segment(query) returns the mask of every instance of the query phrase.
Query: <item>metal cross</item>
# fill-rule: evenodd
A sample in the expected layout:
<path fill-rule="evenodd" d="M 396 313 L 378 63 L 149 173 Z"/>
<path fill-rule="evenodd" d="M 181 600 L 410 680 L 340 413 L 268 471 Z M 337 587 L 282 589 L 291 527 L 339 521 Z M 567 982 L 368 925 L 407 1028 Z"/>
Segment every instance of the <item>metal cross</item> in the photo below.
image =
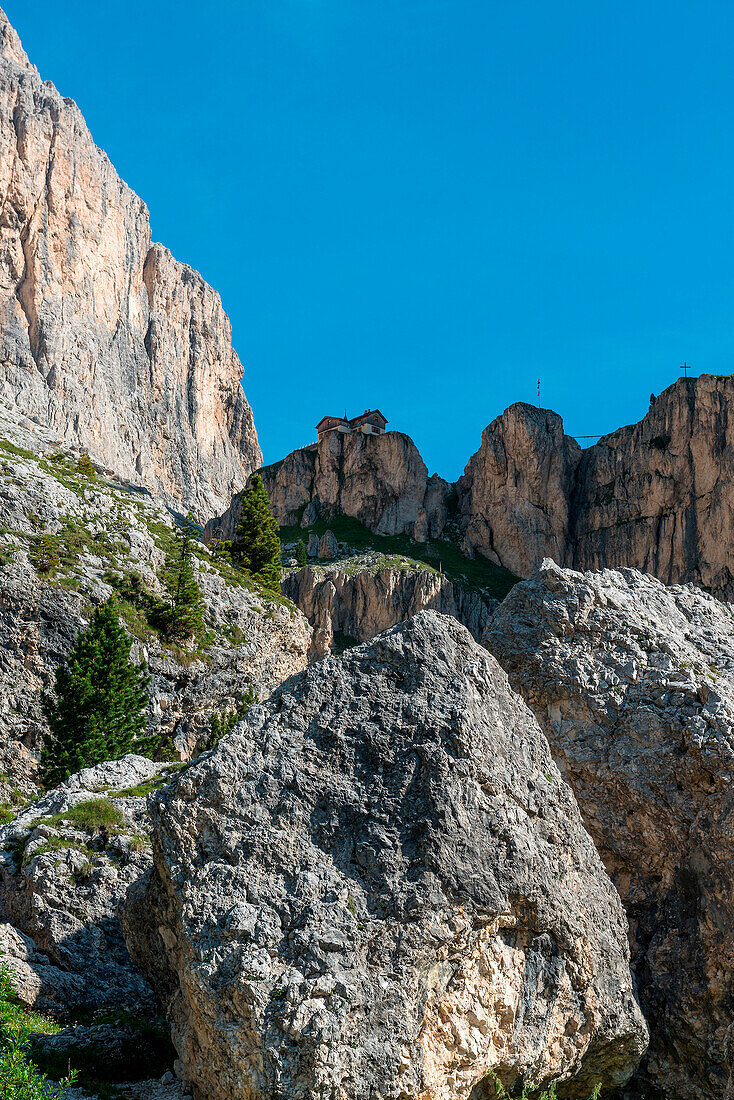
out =
<path fill-rule="evenodd" d="M 693 369 L 690 365 L 689 366 L 685 360 L 684 363 L 679 369 L 683 369 L 684 371 L 684 377 L 688 378 L 687 377 L 687 370 L 689 369 Z"/>

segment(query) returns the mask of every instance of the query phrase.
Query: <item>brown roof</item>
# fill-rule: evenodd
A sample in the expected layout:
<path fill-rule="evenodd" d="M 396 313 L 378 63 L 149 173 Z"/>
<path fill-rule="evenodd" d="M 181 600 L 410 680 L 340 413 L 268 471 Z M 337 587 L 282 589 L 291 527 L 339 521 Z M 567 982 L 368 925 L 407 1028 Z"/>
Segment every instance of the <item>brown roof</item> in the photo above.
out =
<path fill-rule="evenodd" d="M 323 416 L 316 426 L 317 431 L 325 422 L 332 421 L 336 423 L 349 423 L 344 417 L 334 416 Z"/>
<path fill-rule="evenodd" d="M 365 410 L 365 412 L 349 420 L 349 424 L 359 423 L 372 416 L 376 415 L 380 417 L 383 423 L 388 423 L 387 418 L 377 409 L 373 410 Z"/>

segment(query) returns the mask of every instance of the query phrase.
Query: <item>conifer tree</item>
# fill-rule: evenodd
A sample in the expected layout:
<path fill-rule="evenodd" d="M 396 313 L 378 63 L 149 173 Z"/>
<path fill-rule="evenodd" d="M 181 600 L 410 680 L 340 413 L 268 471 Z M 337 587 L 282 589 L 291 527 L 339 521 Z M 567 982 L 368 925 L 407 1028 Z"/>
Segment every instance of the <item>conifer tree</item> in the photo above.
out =
<path fill-rule="evenodd" d="M 175 529 L 175 545 L 169 550 L 163 572 L 163 581 L 170 594 L 171 603 L 164 616 L 166 633 L 170 638 L 184 640 L 197 636 L 203 632 L 205 627 L 203 615 L 204 601 L 194 572 L 192 545 L 198 538 L 198 531 L 190 515 L 183 524 Z"/>
<path fill-rule="evenodd" d="M 301 538 L 296 542 L 295 551 L 295 557 L 297 565 L 300 568 L 304 567 L 308 562 L 306 546 Z"/>
<path fill-rule="evenodd" d="M 240 511 L 232 547 L 232 558 L 235 563 L 248 570 L 264 587 L 280 592 L 281 564 L 281 548 L 279 527 L 271 511 L 267 493 L 258 473 L 252 475 L 240 498 Z"/>
<path fill-rule="evenodd" d="M 50 737 L 43 746 L 42 763 L 47 783 L 57 783 L 81 768 L 121 757 L 128 752 L 144 752 L 150 748 L 150 739 L 145 736 L 149 678 L 145 675 L 142 664 L 136 666 L 130 660 L 131 640 L 120 625 L 118 609 L 114 598 L 110 598 L 95 610 L 89 626 L 79 634 L 69 656 L 56 670 L 56 698 L 44 697 L 44 707 L 50 728 Z"/>

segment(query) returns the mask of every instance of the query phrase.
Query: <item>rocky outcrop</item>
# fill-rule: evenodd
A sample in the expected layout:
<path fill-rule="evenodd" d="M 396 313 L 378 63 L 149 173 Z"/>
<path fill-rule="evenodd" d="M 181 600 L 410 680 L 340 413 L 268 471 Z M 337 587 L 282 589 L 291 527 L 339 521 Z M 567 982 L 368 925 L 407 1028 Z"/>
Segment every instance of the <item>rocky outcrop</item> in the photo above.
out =
<path fill-rule="evenodd" d="M 557 414 L 522 403 L 511 406 L 485 429 L 480 446 L 454 487 L 434 475 L 430 480 L 411 440 L 397 432 L 371 437 L 330 433 L 318 444 L 292 453 L 282 462 L 261 471 L 279 523 L 306 527 L 340 514 L 354 517 L 377 534 L 406 534 L 420 541 L 438 538 L 452 541 L 470 555 L 486 558 L 520 576 L 529 576 L 546 556 L 573 568 L 635 567 L 669 583 L 692 582 L 725 598 L 734 597 L 734 505 L 729 489 L 734 473 L 734 376 L 706 376 L 679 380 L 658 397 L 641 423 L 622 428 L 583 451 L 565 432 Z M 238 511 L 237 499 L 223 517 L 208 524 L 208 534 L 231 538 Z"/>
<path fill-rule="evenodd" d="M 73 458 L 60 453 L 53 438 L 34 424 L 20 425 L 0 406 L 0 769 L 16 791 L 31 793 L 41 740 L 47 728 L 41 706 L 42 694 L 53 687 L 56 667 L 69 651 L 79 630 L 87 624 L 91 607 L 115 592 L 122 600 L 123 618 L 136 639 L 134 657 L 144 659 L 151 674 L 149 728 L 162 742 L 171 742 L 182 757 L 188 757 L 207 736 L 212 713 L 236 708 L 250 684 L 261 697 L 306 664 L 311 635 L 306 618 L 285 600 L 270 598 L 200 546 L 194 569 L 204 596 L 208 636 L 201 648 L 189 650 L 167 646 L 148 624 L 142 609 L 149 597 L 165 595 L 158 575 L 174 528 L 174 518 L 162 502 L 103 475 L 90 479 L 78 471 Z M 45 547 L 57 557 L 56 571 L 43 573 L 39 557 Z M 0 803 L 7 799 L 4 781 L 0 783 Z"/>
<path fill-rule="evenodd" d="M 664 587 L 659 581 L 631 570 L 581 574 L 546 562 L 533 578 L 514 587 L 496 613 L 485 641 L 536 714 L 566 780 L 573 786 L 587 826 L 628 911 L 633 962 L 642 1006 L 651 1029 L 650 1051 L 642 1078 L 643 1092 L 652 1090 L 672 1100 L 723 1097 L 727 1079 L 726 1038 L 734 993 L 734 625 L 731 608 L 692 587 Z"/>
<path fill-rule="evenodd" d="M 548 556 L 562 561 L 568 546 L 574 473 L 582 451 L 576 441 L 564 435 L 562 419 L 551 411 L 520 403 L 511 406 L 483 431 L 481 448 L 470 460 L 457 486 L 463 544 L 470 554 L 479 553 L 519 576 L 527 576 Z"/>
<path fill-rule="evenodd" d="M 0 951 L 22 1002 L 63 1019 L 75 1019 L 79 1012 L 101 1010 L 154 1014 L 157 1006 L 151 990 L 127 952 L 116 912 L 129 887 L 151 863 L 146 793 L 164 781 L 171 768 L 131 754 L 121 760 L 85 769 L 23 809 L 12 823 L 0 827 L 0 923 Z"/>
<path fill-rule="evenodd" d="M 577 471 L 572 537 L 565 561 L 576 568 L 597 569 L 608 565 L 633 566 L 668 583 L 691 582 L 729 598 L 734 597 L 734 498 L 730 489 L 734 475 L 734 377 L 704 375 L 695 379 L 681 379 L 657 399 L 642 422 L 618 430 L 585 451 Z"/>
<path fill-rule="evenodd" d="M 463 624 L 477 641 L 481 640 L 498 601 L 455 584 L 444 575 L 408 559 L 390 562 L 376 554 L 366 554 L 355 558 L 345 559 L 330 566 L 309 566 L 288 572 L 283 578 L 282 590 L 304 612 L 314 629 L 314 656 L 322 657 L 332 649 L 335 633 L 360 641 L 367 641 L 388 628 L 406 620 L 425 608 L 451 615 Z"/>
<path fill-rule="evenodd" d="M 425 1100 L 456 1100 L 492 1094 L 491 1071 L 510 1084 L 535 1086 L 560 1076 L 567 1096 L 587 1096 L 595 1082 L 613 1086 L 627 1078 L 644 1048 L 647 1033 L 631 988 L 625 916 L 534 719 L 495 662 L 455 620 L 426 611 L 368 644 L 316 664 L 248 713 L 244 723 L 152 800 L 155 871 L 129 892 L 123 918 L 129 947 L 166 1002 L 182 1074 L 194 1093 L 215 1100 L 326 1096 L 354 1100 L 420 1096 Z"/>
<path fill-rule="evenodd" d="M 166 249 L 151 244 L 147 207 L 119 177 L 105 155 L 94 143 L 76 104 L 60 95 L 30 64 L 4 13 L 0 13 L 0 397 L 49 426 L 67 444 L 88 448 L 92 458 L 205 518 L 222 507 L 261 460 L 252 414 L 241 387 L 242 367 L 231 345 L 230 325 L 218 295 L 196 272 L 175 260 Z"/>
<path fill-rule="evenodd" d="M 260 471 L 275 517 L 281 525 L 296 525 L 304 519 L 304 510 L 310 505 L 307 523 L 339 514 L 353 517 L 378 535 L 407 534 L 421 541 L 440 535 L 445 524 L 448 484 L 435 474 L 431 478 L 411 438 L 397 431 L 378 436 L 329 432 L 319 443 L 293 452 L 282 461 Z M 227 512 L 207 526 L 208 534 L 222 538 L 232 538 L 239 513 L 239 500 L 235 498 Z"/>

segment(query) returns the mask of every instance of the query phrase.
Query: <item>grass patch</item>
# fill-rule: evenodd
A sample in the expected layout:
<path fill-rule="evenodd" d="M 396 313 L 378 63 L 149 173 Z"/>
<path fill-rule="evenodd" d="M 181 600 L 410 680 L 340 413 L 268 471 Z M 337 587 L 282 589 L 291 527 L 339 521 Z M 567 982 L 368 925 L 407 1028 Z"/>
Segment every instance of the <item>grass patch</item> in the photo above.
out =
<path fill-rule="evenodd" d="M 27 865 L 36 858 L 54 851 L 59 851 L 72 849 L 80 852 L 84 854 L 90 862 L 95 857 L 95 853 L 84 843 L 69 838 L 59 837 L 53 837 L 45 841 L 37 848 L 31 852 L 27 853 L 23 861 L 23 866 Z"/>
<path fill-rule="evenodd" d="M 42 532 L 30 538 L 29 556 L 39 574 L 52 578 L 59 572 L 67 576 L 77 573 L 80 558 L 85 555 L 99 557 L 109 565 L 117 565 L 118 555 L 128 553 L 128 547 L 119 541 L 112 539 L 106 531 L 93 532 L 76 519 L 67 515 L 60 517 L 60 529 L 54 533 Z"/>
<path fill-rule="evenodd" d="M 95 832 L 102 828 L 119 828 L 124 825 L 124 818 L 120 810 L 108 798 L 99 798 L 82 802 L 66 811 L 60 812 L 42 820 L 43 824 L 54 826 L 64 823 L 88 832 Z"/>
<path fill-rule="evenodd" d="M 421 544 L 405 535 L 383 536 L 374 534 L 356 519 L 341 515 L 325 520 L 318 520 L 308 528 L 292 527 L 281 527 L 281 540 L 286 544 L 314 533 L 319 538 L 330 529 L 337 539 L 359 552 L 375 550 L 389 559 L 400 557 L 414 559 L 444 574 L 461 587 L 484 594 L 492 598 L 503 599 L 519 579 L 508 570 L 482 557 L 472 559 L 463 554 L 453 542 L 445 539 L 433 539 Z"/>
<path fill-rule="evenodd" d="M 159 777 L 156 777 L 132 787 L 126 788 L 111 794 L 112 798 L 140 797 L 144 797 L 158 790 L 168 782 L 167 778 Z"/>
<path fill-rule="evenodd" d="M 0 439 L 0 449 L 6 453 L 14 456 L 26 459 L 34 460 L 35 458 L 34 454 L 30 451 L 24 448 L 16 446 L 6 439 Z"/>

